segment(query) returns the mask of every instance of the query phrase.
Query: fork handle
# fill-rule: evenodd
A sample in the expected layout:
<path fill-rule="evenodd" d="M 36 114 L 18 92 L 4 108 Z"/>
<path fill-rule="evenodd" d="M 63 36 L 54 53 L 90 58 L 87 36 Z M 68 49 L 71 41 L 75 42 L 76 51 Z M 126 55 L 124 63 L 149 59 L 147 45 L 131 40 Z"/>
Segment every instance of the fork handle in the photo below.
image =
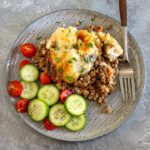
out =
<path fill-rule="evenodd" d="M 121 24 L 123 26 L 127 26 L 127 1 L 125 0 L 119 0 L 119 8 L 120 12 Z"/>
<path fill-rule="evenodd" d="M 127 44 L 127 1 L 125 0 L 119 0 L 119 4 L 120 16 L 122 28 L 123 40 L 124 54 L 124 60 L 128 60 L 126 61 L 130 60 L 128 58 L 128 54 L 127 49 L 128 51 Z"/>

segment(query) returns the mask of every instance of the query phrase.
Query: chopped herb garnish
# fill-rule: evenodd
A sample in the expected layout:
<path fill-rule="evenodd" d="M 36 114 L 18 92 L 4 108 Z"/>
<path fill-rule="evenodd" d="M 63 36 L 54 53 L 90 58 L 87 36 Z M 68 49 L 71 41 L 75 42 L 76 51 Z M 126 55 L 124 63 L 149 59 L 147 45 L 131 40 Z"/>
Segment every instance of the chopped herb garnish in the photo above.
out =
<path fill-rule="evenodd" d="M 84 71 L 84 68 L 81 69 L 81 75 Z"/>
<path fill-rule="evenodd" d="M 70 34 L 66 34 L 66 37 L 70 36 L 68 35 Z"/>
<path fill-rule="evenodd" d="M 105 46 L 110 46 L 110 42 L 108 40 L 107 43 L 106 42 Z"/>
<path fill-rule="evenodd" d="M 58 72 L 61 73 L 63 72 L 63 69 L 62 68 L 58 68 Z"/>
<path fill-rule="evenodd" d="M 99 41 L 95 40 L 95 45 L 98 46 L 98 42 Z"/>
<path fill-rule="evenodd" d="M 55 47 L 54 50 L 56 51 L 61 49 L 59 47 Z"/>
<path fill-rule="evenodd" d="M 55 23 L 59 24 L 62 23 L 58 21 Z"/>
<path fill-rule="evenodd" d="M 78 49 L 79 48 L 77 44 L 74 44 L 72 47 L 76 49 Z"/>
<path fill-rule="evenodd" d="M 68 63 L 72 63 L 72 60 L 69 60 Z"/>
<path fill-rule="evenodd" d="M 38 40 L 42 39 L 42 36 L 38 36 L 37 35 L 36 40 Z"/>
<path fill-rule="evenodd" d="M 74 57 L 72 58 L 70 59 L 77 62 L 78 60 Z"/>
<path fill-rule="evenodd" d="M 92 31 L 88 29 L 87 32 L 91 33 Z"/>
<path fill-rule="evenodd" d="M 56 57 L 55 60 L 58 64 L 60 62 L 60 58 Z"/>
<path fill-rule="evenodd" d="M 69 35 L 71 33 L 71 29 L 69 29 Z"/>
<path fill-rule="evenodd" d="M 84 60 L 87 64 L 89 62 L 87 57 L 84 57 Z"/>
<path fill-rule="evenodd" d="M 74 81 L 73 80 L 72 76 L 66 76 L 66 79 L 70 82 Z"/>
<path fill-rule="evenodd" d="M 91 17 L 91 21 L 94 22 L 96 19 L 95 15 L 92 19 Z"/>
<path fill-rule="evenodd" d="M 80 26 L 82 23 L 82 21 L 77 21 L 76 24 L 76 26 Z"/>
<path fill-rule="evenodd" d="M 72 61 L 77 61 L 75 62 L 79 61 L 74 57 L 73 57 L 67 62 L 72 63 L 74 62 Z"/>
<path fill-rule="evenodd" d="M 88 43 L 87 46 L 93 48 L 93 44 L 92 43 Z"/>

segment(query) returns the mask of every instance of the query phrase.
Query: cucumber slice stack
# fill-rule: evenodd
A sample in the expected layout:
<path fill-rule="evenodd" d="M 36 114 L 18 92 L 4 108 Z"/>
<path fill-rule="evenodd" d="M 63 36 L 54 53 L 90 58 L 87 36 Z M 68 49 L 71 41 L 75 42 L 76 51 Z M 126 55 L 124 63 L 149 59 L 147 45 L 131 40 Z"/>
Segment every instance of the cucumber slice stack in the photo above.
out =
<path fill-rule="evenodd" d="M 66 99 L 65 104 L 66 105 L 60 104 L 55 104 L 50 110 L 49 114 L 49 118 L 54 125 L 59 126 L 64 126 L 71 131 L 78 131 L 84 128 L 86 122 L 86 118 L 84 114 L 84 113 L 86 109 L 86 104 L 85 99 L 81 96 L 77 94 L 72 94 Z"/>
<path fill-rule="evenodd" d="M 37 122 L 42 121 L 48 116 L 50 121 L 55 125 L 58 126 L 63 126 L 69 130 L 72 131 L 78 131 L 84 128 L 86 121 L 85 112 L 87 107 L 85 99 L 80 95 L 76 94 L 69 95 L 65 102 L 65 104 L 58 104 L 59 98 L 59 91 L 57 87 L 51 84 L 42 86 L 39 90 L 38 85 L 35 81 L 39 78 L 39 73 L 38 69 L 34 65 L 28 64 L 24 66 L 23 66 L 20 71 L 20 76 L 22 80 L 21 82 L 23 86 L 23 90 L 20 96 L 20 97 L 25 98 L 31 100 L 28 106 L 28 114 L 31 119 Z M 37 97 L 38 98 L 34 99 L 33 98 Z"/>

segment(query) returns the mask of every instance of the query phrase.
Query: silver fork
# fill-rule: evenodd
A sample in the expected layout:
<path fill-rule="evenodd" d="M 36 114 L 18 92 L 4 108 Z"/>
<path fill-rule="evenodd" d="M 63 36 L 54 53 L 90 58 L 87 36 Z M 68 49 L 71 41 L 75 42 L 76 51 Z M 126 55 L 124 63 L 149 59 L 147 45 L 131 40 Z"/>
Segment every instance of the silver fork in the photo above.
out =
<path fill-rule="evenodd" d="M 135 98 L 135 88 L 134 73 L 133 69 L 129 62 L 128 54 L 127 41 L 127 5 L 126 0 L 119 0 L 119 4 L 120 14 L 122 29 L 123 38 L 124 54 L 123 62 L 122 62 L 120 67 L 119 76 L 120 86 L 123 98 L 123 101 L 130 100 L 134 100 Z"/>

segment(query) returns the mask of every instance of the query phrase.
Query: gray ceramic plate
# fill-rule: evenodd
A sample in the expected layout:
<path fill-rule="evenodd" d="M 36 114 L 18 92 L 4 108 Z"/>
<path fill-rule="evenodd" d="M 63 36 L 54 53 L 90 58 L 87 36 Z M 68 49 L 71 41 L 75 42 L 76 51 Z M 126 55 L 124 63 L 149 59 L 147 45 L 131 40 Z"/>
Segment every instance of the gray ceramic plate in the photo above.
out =
<path fill-rule="evenodd" d="M 134 110 L 138 103 L 140 99 L 143 88 L 144 82 L 144 69 L 143 58 L 140 50 L 137 44 L 129 32 L 128 40 L 129 50 L 129 58 L 135 72 L 136 92 L 136 98 L 134 102 L 132 101 L 123 103 L 121 95 L 119 88 L 113 93 L 107 97 L 109 105 L 111 105 L 113 112 L 112 114 L 102 114 L 100 106 L 95 102 L 88 102 L 88 109 L 86 113 L 87 119 L 86 127 L 82 131 L 76 132 L 70 132 L 64 128 L 60 128 L 54 131 L 46 131 L 44 128 L 42 123 L 35 123 L 29 118 L 27 114 L 19 114 L 24 121 L 31 127 L 40 133 L 49 137 L 62 140 L 69 141 L 82 141 L 92 139 L 101 136 L 110 132 L 118 127 L 127 120 L 129 116 Z M 100 13 L 87 10 L 62 10 L 60 11 L 52 12 L 38 19 L 28 26 L 19 36 L 13 45 L 9 55 L 7 59 L 6 68 L 6 85 L 10 81 L 15 79 L 19 79 L 18 72 L 18 64 L 23 58 L 19 52 L 19 45 L 26 42 L 30 42 L 36 44 L 40 41 L 35 40 L 39 35 L 43 37 L 51 34 L 57 27 L 62 26 L 75 26 L 77 21 L 82 21 L 80 28 L 93 24 L 98 25 L 102 25 L 106 28 L 112 25 L 112 30 L 109 31 L 119 42 L 121 45 L 121 27 L 119 23 L 113 19 L 107 16 Z M 12 102 L 14 105 L 15 99 L 9 98 Z M 96 21 L 90 21 L 94 17 Z"/>

